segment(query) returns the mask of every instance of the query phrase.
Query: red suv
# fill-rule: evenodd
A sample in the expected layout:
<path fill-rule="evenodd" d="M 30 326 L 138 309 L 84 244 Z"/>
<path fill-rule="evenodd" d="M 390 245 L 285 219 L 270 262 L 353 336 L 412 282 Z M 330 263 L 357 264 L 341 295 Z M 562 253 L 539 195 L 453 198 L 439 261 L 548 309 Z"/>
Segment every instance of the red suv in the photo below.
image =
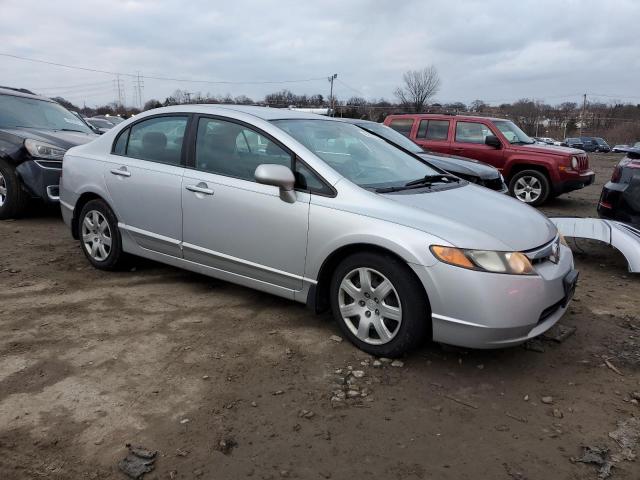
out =
<path fill-rule="evenodd" d="M 590 185 L 594 182 L 595 174 L 589 167 L 588 157 L 584 151 L 571 148 L 537 144 L 510 120 L 484 117 L 430 114 L 388 115 L 384 123 L 412 140 L 426 150 L 472 158 L 492 165 L 500 170 L 507 182 L 511 195 L 526 203 L 536 206 L 541 204 L 549 198 Z"/>

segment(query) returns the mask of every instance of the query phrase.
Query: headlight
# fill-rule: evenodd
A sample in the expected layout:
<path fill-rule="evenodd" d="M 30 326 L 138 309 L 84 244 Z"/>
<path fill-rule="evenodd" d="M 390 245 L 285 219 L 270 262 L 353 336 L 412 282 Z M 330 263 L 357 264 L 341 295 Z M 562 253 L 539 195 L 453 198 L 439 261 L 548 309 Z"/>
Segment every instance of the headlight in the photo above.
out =
<path fill-rule="evenodd" d="M 533 275 L 535 272 L 529 259 L 523 254 L 519 252 L 504 252 L 462 249 L 451 247 L 432 245 L 430 248 L 435 257 L 441 261 L 448 264 L 468 269 L 498 273 L 522 275 Z"/>
<path fill-rule="evenodd" d="M 571 160 L 571 165 L 572 169 L 577 170 L 578 170 L 578 161 L 577 157 L 573 156 Z"/>
<path fill-rule="evenodd" d="M 54 160 L 62 160 L 66 150 L 50 144 L 31 139 L 27 139 L 24 143 L 26 150 L 35 158 Z"/>

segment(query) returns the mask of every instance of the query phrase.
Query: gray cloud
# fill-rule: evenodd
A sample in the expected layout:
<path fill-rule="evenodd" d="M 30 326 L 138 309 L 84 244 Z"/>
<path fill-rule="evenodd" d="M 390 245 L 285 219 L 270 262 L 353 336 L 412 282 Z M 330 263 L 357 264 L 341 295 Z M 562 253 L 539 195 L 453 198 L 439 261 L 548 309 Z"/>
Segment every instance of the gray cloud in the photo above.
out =
<path fill-rule="evenodd" d="M 0 52 L 107 70 L 155 76 L 217 80 L 256 81 L 321 78 L 312 82 L 283 85 L 205 85 L 145 79 L 144 98 L 164 98 L 177 88 L 201 93 L 243 95 L 261 99 L 265 94 L 286 87 L 297 93 L 328 93 L 327 75 L 337 72 L 342 83 L 336 84 L 336 93 L 343 100 L 355 94 L 369 98 L 391 97 L 405 70 L 435 64 L 442 77 L 441 101 L 470 101 L 477 98 L 498 102 L 530 97 L 556 102 L 577 99 L 583 91 L 615 95 L 624 100 L 640 96 L 637 87 L 640 70 L 640 37 L 636 33 L 640 2 L 631 0 L 585 1 L 419 1 L 384 2 L 372 0 L 305 2 L 286 0 L 267 2 L 239 0 L 225 2 L 158 0 L 104 2 L 89 0 L 51 2 L 0 0 Z M 1 83 L 29 88 L 53 95 L 59 94 L 79 103 L 102 103 L 114 100 L 113 75 L 83 72 L 0 57 Z M 133 96 L 132 79 L 122 79 L 129 104 Z"/>

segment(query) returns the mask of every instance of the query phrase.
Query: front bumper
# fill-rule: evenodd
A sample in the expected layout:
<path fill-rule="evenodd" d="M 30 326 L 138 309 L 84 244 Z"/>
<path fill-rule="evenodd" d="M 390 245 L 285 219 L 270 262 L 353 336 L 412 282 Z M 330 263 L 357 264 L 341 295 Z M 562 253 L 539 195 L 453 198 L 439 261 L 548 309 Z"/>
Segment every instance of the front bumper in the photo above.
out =
<path fill-rule="evenodd" d="M 28 192 L 34 197 L 43 199 L 46 203 L 58 203 L 59 199 L 59 183 L 62 170 L 62 162 L 42 160 L 28 160 L 18 165 L 16 170 Z"/>
<path fill-rule="evenodd" d="M 556 193 L 560 194 L 565 193 L 583 188 L 590 185 L 594 183 L 595 179 L 595 173 L 590 170 L 586 172 L 581 174 L 576 173 L 571 175 L 571 177 L 567 179 L 560 182 L 554 186 Z M 567 175 L 566 171 L 564 175 Z"/>
<path fill-rule="evenodd" d="M 558 265 L 547 260 L 534 266 L 538 275 L 524 276 L 497 274 L 474 271 L 439 263 L 431 267 L 411 265 L 422 282 L 429 297 L 432 313 L 433 341 L 470 348 L 497 348 L 518 345 L 543 333 L 554 325 L 565 313 L 572 294 L 566 290 L 565 279 L 573 270 L 573 257 L 570 249 L 562 244 Z"/>

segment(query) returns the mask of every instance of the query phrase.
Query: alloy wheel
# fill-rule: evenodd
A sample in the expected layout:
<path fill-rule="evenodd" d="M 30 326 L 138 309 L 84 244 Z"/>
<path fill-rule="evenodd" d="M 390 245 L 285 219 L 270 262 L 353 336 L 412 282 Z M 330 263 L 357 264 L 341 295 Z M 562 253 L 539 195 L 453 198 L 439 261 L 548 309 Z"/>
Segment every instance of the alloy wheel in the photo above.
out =
<path fill-rule="evenodd" d="M 0 206 L 1 208 L 4 204 L 6 200 L 7 196 L 7 187 L 5 178 L 0 171 Z"/>
<path fill-rule="evenodd" d="M 341 282 L 338 295 L 338 304 L 342 319 L 351 332 L 360 340 L 366 343 L 374 345 L 381 345 L 390 342 L 398 333 L 402 320 L 402 308 L 399 295 L 390 280 L 374 269 L 363 267 L 350 271 Z"/>
<path fill-rule="evenodd" d="M 82 223 L 82 238 L 84 247 L 92 259 L 101 262 L 106 260 L 111 252 L 112 240 L 112 234 L 107 220 L 102 213 L 96 210 L 90 210 L 85 216 Z"/>
<path fill-rule="evenodd" d="M 537 201 L 542 194 L 542 185 L 539 179 L 533 176 L 523 176 L 516 181 L 514 191 L 515 197 L 526 203 L 531 203 Z"/>

